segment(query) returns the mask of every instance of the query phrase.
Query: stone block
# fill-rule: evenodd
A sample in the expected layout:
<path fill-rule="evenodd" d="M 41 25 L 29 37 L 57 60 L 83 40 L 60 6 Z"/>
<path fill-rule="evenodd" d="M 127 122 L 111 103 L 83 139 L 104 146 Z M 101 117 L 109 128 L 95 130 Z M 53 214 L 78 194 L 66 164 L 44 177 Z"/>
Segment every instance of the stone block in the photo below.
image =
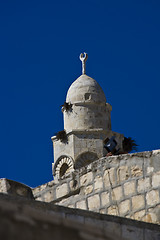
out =
<path fill-rule="evenodd" d="M 112 169 L 108 169 L 104 171 L 103 180 L 105 188 L 107 188 L 111 186 L 114 186 L 116 183 L 115 168 L 110 168 Z"/>
<path fill-rule="evenodd" d="M 141 228 L 133 227 L 135 226 L 122 225 L 122 239 L 133 240 L 137 239 L 140 240 L 144 239 L 143 236 L 143 229 Z"/>
<path fill-rule="evenodd" d="M 76 208 L 82 209 L 86 210 L 87 209 L 85 200 L 83 200 L 76 203 Z"/>
<path fill-rule="evenodd" d="M 57 187 L 56 190 L 56 197 L 59 198 L 64 196 L 68 194 L 68 187 L 66 183 L 63 183 L 63 184 Z"/>
<path fill-rule="evenodd" d="M 110 188 L 111 186 L 111 182 L 109 178 L 108 171 L 109 170 L 105 170 L 103 178 L 104 186 L 106 189 Z"/>
<path fill-rule="evenodd" d="M 132 166 L 131 169 L 131 176 L 134 177 L 142 176 L 143 174 L 143 172 L 141 167 L 136 165 L 137 166 Z"/>
<path fill-rule="evenodd" d="M 121 237 L 121 224 L 114 222 L 105 221 L 104 224 L 104 230 L 106 234 L 107 237 L 106 240 L 108 239 L 109 240 L 108 237 L 109 233 L 111 237 L 112 235 L 112 239 L 121 240 L 122 240 Z M 113 235 L 115 236 L 113 239 Z"/>
<path fill-rule="evenodd" d="M 101 199 L 102 207 L 103 207 L 107 206 L 110 202 L 110 198 L 109 194 L 110 196 L 109 192 L 103 192 L 101 195 Z"/>
<path fill-rule="evenodd" d="M 107 214 L 112 215 L 120 216 L 119 215 L 119 211 L 117 206 L 115 205 L 111 206 L 107 209 Z"/>
<path fill-rule="evenodd" d="M 150 165 L 150 166 L 154 168 L 154 171 L 160 171 L 160 154 L 154 154 L 151 156 Z"/>
<path fill-rule="evenodd" d="M 0 192 L 4 193 L 8 193 L 11 187 L 11 186 L 8 181 L 7 179 L 3 178 L 1 179 L 0 180 Z"/>
<path fill-rule="evenodd" d="M 68 208 L 74 208 L 76 207 L 72 204 L 68 205 Z"/>
<path fill-rule="evenodd" d="M 138 182 L 137 191 L 140 192 L 146 192 L 150 187 L 150 178 L 149 177 L 147 178 L 139 179 Z"/>
<path fill-rule="evenodd" d="M 147 167 L 147 174 L 149 174 L 153 172 L 154 170 L 154 168 L 152 167 Z"/>
<path fill-rule="evenodd" d="M 101 209 L 98 211 L 102 214 L 106 214 L 106 209 L 104 208 L 105 209 Z"/>
<path fill-rule="evenodd" d="M 96 176 L 94 180 L 94 190 L 97 191 L 98 190 L 102 190 L 103 188 L 103 181 L 101 176 Z"/>
<path fill-rule="evenodd" d="M 153 188 L 160 187 L 160 172 L 155 173 L 152 177 L 152 186 L 155 187 Z"/>
<path fill-rule="evenodd" d="M 81 186 L 85 186 L 92 182 L 93 178 L 93 173 L 91 172 L 89 172 L 85 174 L 80 177 L 80 184 Z"/>
<path fill-rule="evenodd" d="M 93 185 L 89 185 L 85 187 L 84 188 L 84 194 L 87 195 L 93 192 Z"/>
<path fill-rule="evenodd" d="M 115 188 L 114 188 L 111 193 L 112 199 L 112 201 L 120 201 L 118 200 L 122 199 L 123 195 L 122 194 L 122 187 L 120 186 Z"/>
<path fill-rule="evenodd" d="M 159 195 L 159 191 L 157 190 L 153 190 L 149 192 L 146 194 L 147 205 L 151 206 L 159 203 L 160 202 Z"/>
<path fill-rule="evenodd" d="M 100 199 L 98 194 L 95 195 L 90 197 L 88 197 L 87 201 L 88 199 L 88 206 L 89 210 L 96 210 L 100 208 Z"/>
<path fill-rule="evenodd" d="M 54 192 L 50 190 L 49 190 L 45 192 L 44 195 L 44 201 L 46 202 L 50 202 L 54 200 Z"/>
<path fill-rule="evenodd" d="M 130 200 L 128 199 L 124 201 L 119 204 L 119 211 L 120 215 L 124 215 L 130 212 Z"/>
<path fill-rule="evenodd" d="M 132 210 L 135 211 L 137 210 L 145 207 L 144 195 L 138 195 L 133 197 L 132 198 Z"/>
<path fill-rule="evenodd" d="M 157 217 L 155 213 L 151 212 L 147 214 L 142 218 L 142 222 L 143 221 L 150 223 L 157 223 Z"/>
<path fill-rule="evenodd" d="M 46 189 L 47 189 L 47 185 L 50 185 L 48 184 L 44 184 L 42 185 L 41 185 L 33 189 L 32 188 L 32 193 L 33 191 L 34 196 L 40 192 Z"/>
<path fill-rule="evenodd" d="M 79 185 L 77 180 L 72 180 L 69 182 L 69 186 L 71 191 L 76 191 L 74 190 L 78 189 Z"/>
<path fill-rule="evenodd" d="M 130 181 L 132 182 L 128 182 L 124 184 L 124 194 L 127 196 L 135 194 L 135 181 Z"/>
<path fill-rule="evenodd" d="M 145 214 L 145 210 L 143 210 L 136 212 L 132 217 L 132 219 L 138 220 L 142 220 L 142 216 L 143 218 Z"/>
<path fill-rule="evenodd" d="M 87 143 L 86 140 L 83 140 L 81 143 L 82 148 L 86 148 L 87 147 Z"/>
<path fill-rule="evenodd" d="M 160 232 L 155 230 L 154 231 L 149 229 L 145 229 L 144 234 L 144 239 L 147 240 L 159 240 L 160 238 Z"/>
<path fill-rule="evenodd" d="M 119 183 L 124 181 L 128 179 L 129 177 L 129 173 L 128 166 L 120 166 L 117 170 L 117 178 Z"/>

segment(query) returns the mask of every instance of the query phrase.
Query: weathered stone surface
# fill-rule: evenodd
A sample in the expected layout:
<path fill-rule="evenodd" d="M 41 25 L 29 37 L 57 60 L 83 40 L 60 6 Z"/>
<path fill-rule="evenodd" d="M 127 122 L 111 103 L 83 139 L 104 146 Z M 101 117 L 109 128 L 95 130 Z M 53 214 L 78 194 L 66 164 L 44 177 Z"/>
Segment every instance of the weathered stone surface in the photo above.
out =
<path fill-rule="evenodd" d="M 56 190 L 56 197 L 59 198 L 60 198 L 66 195 L 67 193 L 68 195 L 68 187 L 66 183 L 63 183 L 63 184 L 57 187 Z"/>
<path fill-rule="evenodd" d="M 107 192 L 103 192 L 101 195 L 101 200 L 102 206 L 107 206 L 110 202 L 110 194 Z"/>
<path fill-rule="evenodd" d="M 145 221 L 156 221 L 156 223 L 160 223 L 160 217 L 159 178 L 160 172 L 156 172 L 158 168 L 154 167 L 158 165 L 158 161 L 156 158 L 156 165 L 154 161 L 155 156 L 151 152 L 147 153 L 139 153 L 122 155 L 103 158 L 98 160 L 84 168 L 81 169 L 68 177 L 64 183 L 69 184 L 68 192 L 64 191 L 59 196 L 59 200 L 56 196 L 56 189 L 60 183 L 48 185 L 48 184 L 38 187 L 39 191 L 35 190 L 34 192 L 37 200 L 48 201 L 52 199 L 57 204 L 65 206 L 77 206 L 80 208 L 85 209 L 89 206 L 91 211 L 115 214 L 119 216 Z M 74 188 L 70 187 L 76 178 L 77 182 L 77 186 Z M 141 174 L 142 169 L 145 171 Z M 97 197 L 93 200 L 95 195 Z M 78 182 L 81 177 L 80 183 Z"/>
<path fill-rule="evenodd" d="M 160 224 L 160 202 L 159 204 L 152 208 L 148 209 L 148 212 L 151 213 L 155 213 L 157 217 L 157 223 Z"/>
<path fill-rule="evenodd" d="M 135 194 L 135 181 L 130 181 L 132 182 L 128 182 L 124 184 L 124 194 L 127 196 Z"/>
<path fill-rule="evenodd" d="M 117 236 L 116 237 L 117 239 L 115 240 L 122 240 L 121 237 L 121 224 L 114 222 L 104 222 L 104 229 L 107 235 L 107 232 L 110 232 L 110 236 L 112 236 L 112 235 L 115 231 Z M 107 240 L 106 238 L 105 240 Z"/>
<path fill-rule="evenodd" d="M 78 184 L 77 180 L 71 180 L 69 183 L 70 190 L 73 191 L 74 191 L 79 188 L 79 184 Z"/>
<path fill-rule="evenodd" d="M 150 187 L 150 179 L 148 176 L 147 178 L 143 179 L 145 178 L 141 179 L 138 180 L 138 184 L 137 188 L 138 192 L 146 192 Z"/>
<path fill-rule="evenodd" d="M 128 213 L 129 213 L 130 209 L 130 199 L 129 201 L 128 199 L 124 201 L 119 204 L 119 212 L 121 216 L 122 214 L 122 216 Z"/>
<path fill-rule="evenodd" d="M 91 181 L 92 183 L 93 177 L 93 176 L 92 172 L 88 172 L 90 173 L 87 173 L 81 176 L 80 179 L 80 184 L 81 186 L 86 185 L 88 185 Z"/>
<path fill-rule="evenodd" d="M 14 197 L 0 193 L 0 217 L 1 221 L 0 228 L 0 239 L 14 240 L 12 239 L 21 240 L 32 239 L 45 240 L 55 239 L 60 240 L 60 239 L 93 240 L 122 240 L 120 239 L 131 240 L 135 239 L 140 240 L 144 239 L 147 240 L 160 240 L 160 229 L 158 225 L 154 224 L 147 224 L 144 222 L 131 221 L 130 219 L 121 218 L 104 214 L 97 214 L 93 212 L 85 211 L 81 211 L 78 209 L 72 209 L 63 207 L 48 203 L 43 203 L 18 197 Z M 144 235 L 140 235 L 142 231 Z M 134 234 L 135 238 L 132 238 Z"/>
<path fill-rule="evenodd" d="M 112 201 L 117 201 L 121 199 L 122 199 L 123 195 L 122 194 L 122 187 L 120 186 L 118 187 L 117 187 L 112 190 L 112 195 L 111 193 L 112 197 Z"/>
<path fill-rule="evenodd" d="M 92 217 L 86 217 L 85 220 L 85 224 L 93 224 L 94 228 L 95 226 L 95 231 L 96 233 L 96 228 L 101 228 L 97 230 L 99 231 L 102 231 L 103 230 L 102 221 L 98 219 L 94 219 L 93 221 Z"/>
<path fill-rule="evenodd" d="M 84 199 L 83 201 L 81 201 L 77 202 L 76 207 L 77 208 L 86 210 L 86 203 Z"/>
<path fill-rule="evenodd" d="M 157 190 L 153 190 L 149 192 L 146 194 L 147 205 L 148 204 L 150 206 L 157 204 L 158 204 L 160 199 L 159 198 L 159 191 Z"/>
<path fill-rule="evenodd" d="M 118 168 L 117 173 L 118 182 L 122 182 L 128 179 L 129 177 L 129 175 L 128 166 L 122 166 Z"/>
<path fill-rule="evenodd" d="M 142 240 L 143 238 L 143 231 L 142 229 L 138 229 L 133 226 L 122 226 L 122 239 L 125 238 L 123 239 L 131 240 L 140 239 Z"/>
<path fill-rule="evenodd" d="M 45 202 L 49 202 L 53 201 L 54 197 L 54 194 L 52 190 L 51 191 L 47 191 L 44 196 L 44 200 Z"/>
<path fill-rule="evenodd" d="M 142 176 L 143 174 L 142 168 L 138 166 L 132 166 L 131 169 L 131 176 L 134 177 Z"/>
<path fill-rule="evenodd" d="M 94 180 L 94 188 L 95 192 L 97 190 L 102 190 L 103 188 L 103 181 L 101 176 L 96 176 Z"/>
<path fill-rule="evenodd" d="M 69 203 L 68 208 L 74 208 L 76 207 L 72 204 L 70 204 Z"/>
<path fill-rule="evenodd" d="M 32 199 L 34 198 L 33 195 L 31 188 L 24 184 L 11 180 L 5 178 L 1 178 L 3 179 L 0 179 L 0 192 L 2 192 L 10 195 L 19 196 Z"/>
<path fill-rule="evenodd" d="M 17 239 L 15 240 L 37 239 L 42 240 L 44 239 L 49 240 L 53 238 L 58 239 L 64 239 L 62 238 L 82 240 L 87 239 L 99 239 L 103 240 L 108 239 L 112 240 L 123 239 L 128 240 L 132 239 L 132 233 L 136 231 L 135 236 L 137 240 L 145 239 L 150 240 L 159 240 L 160 234 L 160 229 L 158 225 L 154 224 L 147 224 L 143 222 L 140 223 L 136 221 L 133 222 L 129 219 L 121 218 L 104 214 L 100 215 L 93 212 L 85 211 L 79 211 L 78 209 L 74 209 L 66 208 L 52 204 L 47 203 L 43 203 L 31 200 L 25 200 L 21 198 L 11 198 L 7 195 L 2 194 L 4 195 L 4 199 L 0 198 L 0 217 L 1 221 L 0 234 L 0 239 L 5 239 L 10 240 Z M 143 236 L 136 234 L 143 230 Z M 125 226 L 126 229 L 121 229 Z M 74 234 L 76 230 L 77 234 Z M 150 238 L 146 237 L 149 236 Z"/>
<path fill-rule="evenodd" d="M 142 220 L 146 222 L 153 223 L 151 222 L 157 223 L 157 217 L 155 213 L 149 213 L 145 215 L 142 219 Z"/>
<path fill-rule="evenodd" d="M 106 209 L 104 208 L 105 209 L 100 209 L 99 213 L 100 212 L 102 214 L 106 214 Z"/>
<path fill-rule="evenodd" d="M 68 196 L 63 198 L 59 201 L 55 203 L 55 204 L 67 206 L 70 204 L 73 204 L 78 201 L 76 200 L 79 200 L 79 194 L 73 194 L 75 195 Z"/>
<path fill-rule="evenodd" d="M 140 195 L 132 197 L 132 207 L 133 211 L 143 208 L 144 208 L 145 204 L 144 197 L 144 195 Z"/>
<path fill-rule="evenodd" d="M 158 231 L 154 231 L 154 234 L 152 230 L 148 229 L 147 228 L 144 232 L 144 239 L 147 240 L 159 240 L 160 238 L 160 232 Z"/>
<path fill-rule="evenodd" d="M 109 177 L 108 170 L 105 170 L 103 178 L 104 186 L 106 189 L 110 188 L 111 186 L 111 182 Z"/>
<path fill-rule="evenodd" d="M 132 218 L 138 220 L 142 220 L 142 216 L 143 218 L 145 214 L 145 210 L 141 210 L 141 211 L 136 212 L 133 216 Z"/>
<path fill-rule="evenodd" d="M 147 174 L 149 174 L 153 172 L 154 171 L 154 167 L 147 167 Z"/>
<path fill-rule="evenodd" d="M 0 180 L 0 192 L 5 193 L 7 193 L 11 186 L 10 185 L 8 181 L 6 180 L 8 179 L 3 178 L 1 179 Z"/>
<path fill-rule="evenodd" d="M 152 180 L 152 185 L 154 188 L 159 187 L 160 189 L 160 172 L 157 172 L 153 175 Z"/>
<path fill-rule="evenodd" d="M 105 188 L 107 188 L 111 186 L 114 186 L 116 183 L 115 169 L 113 168 L 109 168 L 111 169 L 106 169 L 104 172 L 104 174 L 103 179 Z"/>
<path fill-rule="evenodd" d="M 87 201 L 88 199 L 88 206 L 89 210 L 93 210 L 101 208 L 100 207 L 100 199 L 98 194 L 95 195 L 90 197 L 88 197 Z"/>
<path fill-rule="evenodd" d="M 93 185 L 89 185 L 85 187 L 84 188 L 84 194 L 87 195 L 93 192 Z"/>
<path fill-rule="evenodd" d="M 114 216 L 119 215 L 119 213 L 118 206 L 114 205 L 113 205 L 107 209 L 107 213 L 110 215 L 116 215 Z"/>

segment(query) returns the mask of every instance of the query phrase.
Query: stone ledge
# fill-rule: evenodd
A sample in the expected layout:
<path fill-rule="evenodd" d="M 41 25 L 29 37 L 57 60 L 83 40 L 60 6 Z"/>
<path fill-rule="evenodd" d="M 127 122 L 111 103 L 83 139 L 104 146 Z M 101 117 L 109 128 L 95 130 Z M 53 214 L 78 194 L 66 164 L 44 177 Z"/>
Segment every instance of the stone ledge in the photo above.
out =
<path fill-rule="evenodd" d="M 72 215 L 74 214 L 76 216 L 81 216 L 88 219 L 88 218 L 93 219 L 94 223 L 94 219 L 101 220 L 105 225 L 109 223 L 113 223 L 122 224 L 129 226 L 133 226 L 142 229 L 154 230 L 160 233 L 160 228 L 158 224 L 148 223 L 121 217 L 93 212 L 79 209 L 75 209 L 61 206 L 53 204 L 54 203 L 47 203 L 33 200 L 29 199 L 22 198 L 18 196 L 10 196 L 6 194 L 0 193 L 0 208 L 5 209 L 5 208 L 9 210 L 16 209 L 21 209 L 21 211 L 27 211 L 27 208 L 46 212 L 51 213 L 57 214 L 57 216 L 65 218 L 67 214 Z M 11 208 L 10 209 L 8 208 L 8 204 L 10 204 Z M 17 207 L 20 206 L 20 208 Z M 32 212 L 31 210 L 30 213 Z"/>
<path fill-rule="evenodd" d="M 31 199 L 34 199 L 33 192 L 32 194 L 32 189 L 28 186 L 24 184 L 11 180 L 5 178 L 1 178 L 3 179 L 0 179 L 0 192 L 3 193 L 11 195 L 23 197 Z"/>

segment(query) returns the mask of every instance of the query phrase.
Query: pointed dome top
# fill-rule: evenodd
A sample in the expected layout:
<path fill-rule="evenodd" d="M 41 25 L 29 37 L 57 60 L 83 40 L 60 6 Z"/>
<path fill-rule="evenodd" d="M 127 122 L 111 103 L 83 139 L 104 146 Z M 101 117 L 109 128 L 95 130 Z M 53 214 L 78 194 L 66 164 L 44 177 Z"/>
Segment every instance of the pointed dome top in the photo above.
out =
<path fill-rule="evenodd" d="M 69 89 L 67 93 L 66 102 L 75 103 L 85 102 L 98 103 L 106 103 L 106 98 L 104 93 L 102 89 L 98 83 L 92 78 L 86 75 L 86 62 L 88 58 L 88 57 L 87 53 L 83 52 L 85 53 L 81 53 L 79 58 L 82 62 L 82 75 L 73 82 Z"/>
<path fill-rule="evenodd" d="M 67 93 L 66 102 L 74 103 L 83 102 L 102 103 L 106 103 L 106 98 L 104 93 L 102 89 L 98 83 L 92 78 L 90 77 L 85 74 L 83 74 L 73 82 L 69 89 Z"/>

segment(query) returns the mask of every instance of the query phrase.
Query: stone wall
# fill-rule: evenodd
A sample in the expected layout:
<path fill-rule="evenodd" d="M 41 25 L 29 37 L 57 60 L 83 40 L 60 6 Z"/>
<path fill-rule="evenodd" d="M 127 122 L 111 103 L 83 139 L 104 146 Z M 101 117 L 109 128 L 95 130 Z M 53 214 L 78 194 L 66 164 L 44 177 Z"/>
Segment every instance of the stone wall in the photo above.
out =
<path fill-rule="evenodd" d="M 4 178 L 1 178 L 0 181 L 0 193 L 5 193 L 9 195 L 16 196 L 18 196 L 30 199 L 34 199 L 32 191 L 32 189 L 26 185 L 15 181 Z"/>
<path fill-rule="evenodd" d="M 72 167 L 69 172 L 73 171 L 74 169 L 74 163 L 76 166 L 80 159 L 83 167 L 87 164 L 85 163 L 89 163 L 102 157 L 105 156 L 109 152 L 103 147 L 104 145 L 104 141 L 107 137 L 109 139 L 113 136 L 117 137 L 116 138 L 117 144 L 116 149 L 123 149 L 122 144 L 122 143 L 124 136 L 121 134 L 111 131 L 105 131 L 101 129 L 90 129 L 85 131 L 81 130 L 75 130 L 66 134 L 67 138 L 67 144 L 65 141 L 57 140 L 56 136 L 52 137 L 54 152 L 54 160 L 55 160 L 52 166 L 53 176 L 58 179 L 61 178 L 60 174 L 59 174 L 61 170 L 60 170 L 64 162 L 67 163 L 64 158 L 70 159 L 72 163 Z M 93 160 L 92 157 L 89 160 L 87 156 L 89 154 L 95 154 L 95 158 Z M 81 156 L 87 154 L 83 160 L 82 158 L 81 160 Z"/>
<path fill-rule="evenodd" d="M 33 189 L 33 192 L 35 199 L 47 202 L 53 202 L 56 204 L 74 208 L 84 209 L 105 214 L 115 215 L 138 220 L 160 224 L 160 150 L 154 150 L 156 151 L 121 155 L 102 158 L 83 168 L 74 172 L 64 179 L 57 182 L 53 181 Z"/>
<path fill-rule="evenodd" d="M 99 239 L 104 240 L 143 240 L 160 240 L 160 229 L 158 225 L 140 222 L 133 220 L 91 212 L 78 209 L 74 209 L 53 205 L 55 204 L 35 201 L 18 196 L 12 196 L 5 194 L 0 194 L 0 217 L 1 221 L 0 228 L 0 239 L 7 240 L 53 240 L 71 239 L 82 240 L 95 240 Z"/>

